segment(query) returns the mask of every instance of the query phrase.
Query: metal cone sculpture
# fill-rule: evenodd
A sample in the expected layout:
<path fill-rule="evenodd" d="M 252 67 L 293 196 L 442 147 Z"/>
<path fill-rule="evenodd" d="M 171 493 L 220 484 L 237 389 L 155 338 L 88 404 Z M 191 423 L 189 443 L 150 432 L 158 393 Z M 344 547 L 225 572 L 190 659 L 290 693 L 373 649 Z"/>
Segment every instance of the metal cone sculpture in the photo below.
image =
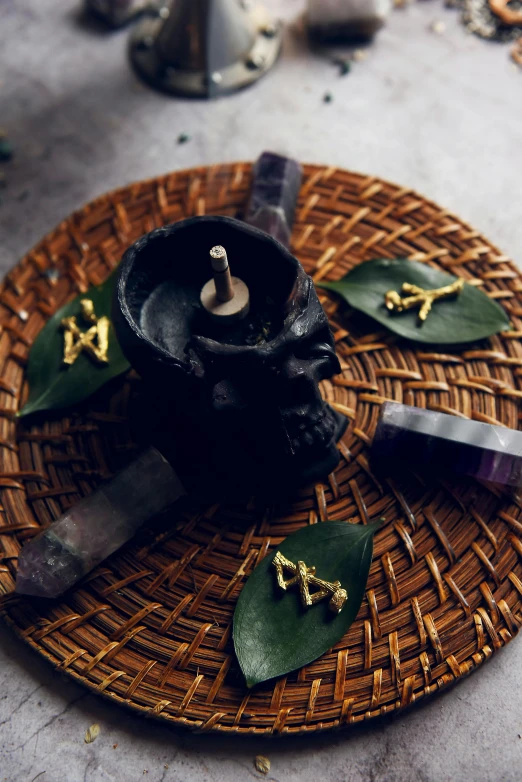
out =
<path fill-rule="evenodd" d="M 130 54 L 133 65 L 142 78 L 154 87 L 166 92 L 193 97 L 212 98 L 240 89 L 256 82 L 275 64 L 280 52 L 282 40 L 282 25 L 271 21 L 264 9 L 239 0 L 173 0 L 170 7 L 164 7 L 157 18 L 148 18 L 139 24 L 131 38 Z"/>

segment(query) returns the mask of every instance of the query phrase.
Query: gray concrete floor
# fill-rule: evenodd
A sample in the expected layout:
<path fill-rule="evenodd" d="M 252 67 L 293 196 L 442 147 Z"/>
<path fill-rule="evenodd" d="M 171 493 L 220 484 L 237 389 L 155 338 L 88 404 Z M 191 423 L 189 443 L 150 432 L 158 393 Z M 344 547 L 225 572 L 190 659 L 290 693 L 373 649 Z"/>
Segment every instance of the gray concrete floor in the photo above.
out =
<path fill-rule="evenodd" d="M 79 25 L 76 3 L 59 0 L 0 0 L 0 125 L 8 129 L 17 148 L 16 160 L 3 167 L 8 186 L 0 193 L 0 270 L 5 273 L 30 246 L 74 209 L 100 193 L 131 181 L 191 165 L 255 158 L 265 147 L 290 153 L 306 161 L 333 164 L 388 178 L 416 189 L 460 214 L 518 261 L 522 256 L 519 186 L 522 167 L 522 72 L 510 63 L 507 47 L 486 43 L 466 34 L 454 12 L 444 8 L 442 0 L 422 0 L 406 11 L 396 11 L 362 62 L 344 79 L 328 61 L 309 54 L 296 25 L 304 0 L 270 0 L 267 4 L 290 22 L 283 60 L 272 74 L 250 91 L 210 104 L 163 98 L 143 87 L 129 70 L 125 56 L 126 32 L 105 36 Z M 0 781 L 15 782 L 133 782 L 144 778 L 152 782 L 233 782 L 261 777 L 252 767 L 255 754 L 265 754 L 273 761 L 269 779 L 285 782 L 467 782 L 519 782 L 522 778 L 522 647 L 517 642 L 452 691 L 395 719 L 339 735 L 267 742 L 180 734 L 116 708 L 58 676 L 4 627 L 0 627 Z M 95 743 L 84 745 L 84 731 L 96 721 L 102 729 Z M 446 33 L 438 36 L 429 29 L 433 20 L 445 21 Z M 191 134 L 191 142 L 179 146 L 175 140 L 180 132 Z M 323 104 L 324 92 L 332 91 L 334 103 Z"/>

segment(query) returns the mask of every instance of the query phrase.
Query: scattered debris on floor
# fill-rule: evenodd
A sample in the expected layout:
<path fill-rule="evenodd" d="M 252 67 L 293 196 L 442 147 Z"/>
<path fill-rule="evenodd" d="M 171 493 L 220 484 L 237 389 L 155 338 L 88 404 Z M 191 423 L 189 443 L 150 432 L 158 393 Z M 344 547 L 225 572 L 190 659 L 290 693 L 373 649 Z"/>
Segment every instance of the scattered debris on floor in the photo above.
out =
<path fill-rule="evenodd" d="M 356 49 L 345 54 L 337 54 L 332 57 L 331 62 L 338 70 L 339 76 L 343 77 L 351 73 L 354 63 L 358 63 L 367 59 L 369 53 L 364 49 Z M 330 102 L 327 98 L 324 102 Z"/>
<path fill-rule="evenodd" d="M 511 50 L 511 56 L 513 60 L 518 66 L 522 67 L 522 37 L 520 37 L 513 46 Z"/>
<path fill-rule="evenodd" d="M 323 102 L 328 104 L 333 102 L 333 94 L 330 92 L 328 92 L 324 94 L 323 98 Z"/>
<path fill-rule="evenodd" d="M 0 127 L 0 162 L 7 162 L 11 160 L 13 156 L 14 152 L 13 147 L 8 137 L 7 131 Z"/>
<path fill-rule="evenodd" d="M 438 35 L 443 35 L 446 31 L 446 25 L 443 21 L 439 20 L 436 20 L 432 22 L 430 26 L 430 30 L 434 33 Z"/>
<path fill-rule="evenodd" d="M 356 49 L 353 54 L 353 58 L 354 62 L 361 62 L 367 59 L 368 55 L 367 51 L 363 49 Z"/>
<path fill-rule="evenodd" d="M 100 732 L 100 728 L 99 724 L 95 723 L 90 726 L 87 730 L 85 734 L 84 741 L 87 744 L 94 742 L 98 736 Z"/>
<path fill-rule="evenodd" d="M 350 73 L 352 67 L 352 63 L 349 57 L 338 57 L 333 60 L 333 64 L 339 68 L 339 75 L 344 76 Z"/>
<path fill-rule="evenodd" d="M 191 140 L 191 136 L 189 134 L 185 133 L 180 133 L 177 140 L 179 144 L 183 144 L 187 143 Z"/>
<path fill-rule="evenodd" d="M 269 773 L 271 766 L 270 760 L 264 756 L 259 755 L 255 757 L 254 763 L 255 767 L 258 772 L 265 775 Z"/>

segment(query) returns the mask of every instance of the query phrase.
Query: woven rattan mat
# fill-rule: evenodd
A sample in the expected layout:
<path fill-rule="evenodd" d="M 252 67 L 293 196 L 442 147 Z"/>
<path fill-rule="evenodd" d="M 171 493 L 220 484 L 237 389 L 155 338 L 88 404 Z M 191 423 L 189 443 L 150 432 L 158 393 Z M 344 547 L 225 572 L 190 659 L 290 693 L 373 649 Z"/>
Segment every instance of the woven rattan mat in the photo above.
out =
<path fill-rule="evenodd" d="M 140 394 L 140 380 L 131 373 L 76 412 L 18 424 L 12 418 L 28 392 L 23 378 L 29 347 L 50 314 L 72 296 L 103 280 L 119 261 L 125 248 L 144 232 L 190 215 L 210 213 L 241 214 L 250 185 L 250 164 L 233 164 L 180 172 L 123 188 L 96 200 L 58 226 L 7 277 L 0 291 L 0 481 L 2 506 L 0 537 L 0 584 L 3 614 L 24 640 L 54 665 L 94 691 L 145 714 L 203 731 L 265 734 L 311 732 L 366 720 L 414 704 L 473 671 L 516 634 L 522 621 L 522 530 L 520 501 L 475 483 L 425 483 L 414 477 L 404 486 L 378 483 L 368 468 L 368 447 L 382 401 L 388 399 L 517 428 L 522 394 L 522 280 L 512 262 L 468 225 L 406 188 L 337 169 L 307 166 L 292 249 L 315 279 L 340 277 L 355 264 L 374 257 L 409 257 L 465 277 L 507 307 L 514 330 L 460 352 L 435 352 L 401 342 L 322 294 L 331 322 L 344 372 L 323 387 L 326 398 L 352 420 L 341 447 L 342 463 L 326 484 L 304 492 L 286 507 L 193 507 L 177 512 L 170 526 L 146 532 L 91 574 L 83 584 L 58 602 L 47 603 L 11 596 L 20 545 L 135 455 L 127 413 Z M 335 648 L 299 672 L 250 692 L 244 687 L 233 653 L 230 627 L 236 599 L 248 574 L 284 537 L 300 527 L 330 519 L 360 522 L 382 515 L 388 520 L 378 536 L 366 597 L 356 622 Z"/>

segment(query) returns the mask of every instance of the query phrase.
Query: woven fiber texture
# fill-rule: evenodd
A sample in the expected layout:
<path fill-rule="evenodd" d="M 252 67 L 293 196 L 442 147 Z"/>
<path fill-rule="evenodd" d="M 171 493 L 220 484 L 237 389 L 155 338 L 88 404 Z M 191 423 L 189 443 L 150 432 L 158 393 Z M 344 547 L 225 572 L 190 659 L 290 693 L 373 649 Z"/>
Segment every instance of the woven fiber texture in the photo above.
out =
<path fill-rule="evenodd" d="M 253 500 L 246 508 L 203 507 L 195 500 L 159 526 L 149 528 L 61 600 L 48 603 L 12 595 L 17 559 L 21 545 L 135 455 L 128 414 L 139 409 L 141 381 L 131 372 L 76 411 L 16 423 L 12 416 L 28 395 L 23 375 L 30 345 L 50 315 L 68 299 L 105 279 L 129 244 L 153 228 L 195 214 L 218 213 L 239 216 L 245 205 L 252 176 L 249 163 L 179 172 L 124 188 L 98 199 L 62 223 L 19 263 L 4 281 L 0 293 L 0 573 L 1 611 L 10 625 L 50 663 L 94 691 L 143 713 L 200 731 L 267 734 L 312 732 L 352 724 L 410 706 L 468 675 L 517 634 L 522 621 L 522 501 L 472 481 L 427 483 L 414 475 L 402 485 L 378 482 L 368 465 L 368 449 L 382 402 L 388 399 L 517 429 L 522 385 L 522 279 L 511 261 L 471 227 L 408 189 L 338 169 L 306 166 L 292 249 L 315 279 L 338 279 L 357 263 L 376 257 L 407 257 L 462 276 L 502 303 L 512 319 L 513 330 L 460 351 L 439 353 L 401 341 L 320 291 L 334 331 L 343 374 L 322 386 L 325 398 L 351 420 L 341 446 L 341 464 L 328 481 L 301 493 L 292 504 L 267 508 Z M 330 519 L 362 524 L 381 515 L 387 520 L 377 536 L 366 596 L 357 619 L 346 636 L 322 658 L 298 672 L 248 692 L 233 654 L 231 623 L 237 598 L 251 570 L 293 530 Z"/>

